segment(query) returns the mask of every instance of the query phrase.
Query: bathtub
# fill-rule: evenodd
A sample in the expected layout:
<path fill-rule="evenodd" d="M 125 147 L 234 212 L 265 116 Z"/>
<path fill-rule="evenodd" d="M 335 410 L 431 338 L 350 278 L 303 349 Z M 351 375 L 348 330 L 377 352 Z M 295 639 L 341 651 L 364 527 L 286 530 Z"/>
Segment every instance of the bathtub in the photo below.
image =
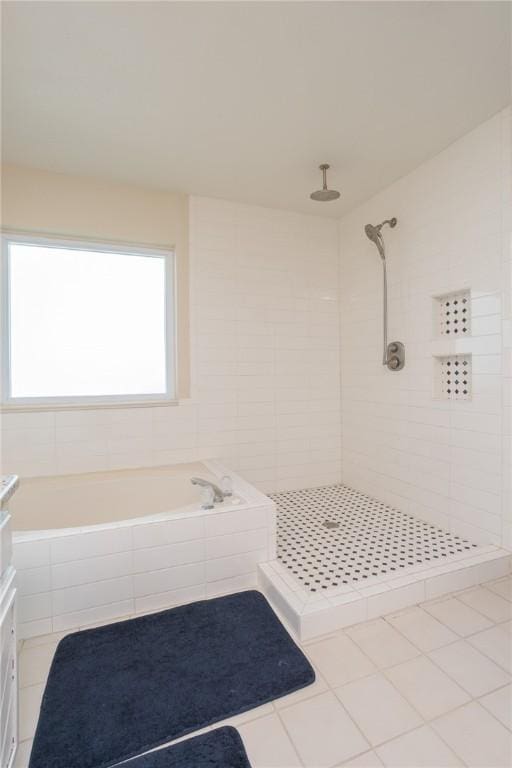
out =
<path fill-rule="evenodd" d="M 19 593 L 18 627 L 21 638 L 73 630 L 166 608 L 174 605 L 256 586 L 258 564 L 275 558 L 276 540 L 275 508 L 271 500 L 218 462 L 207 462 L 77 475 L 24 479 L 9 505 L 13 530 L 13 560 L 16 567 Z M 233 480 L 233 494 L 210 510 L 201 509 L 200 489 L 190 483 L 190 477 L 199 476 L 219 484 L 225 474 Z"/>

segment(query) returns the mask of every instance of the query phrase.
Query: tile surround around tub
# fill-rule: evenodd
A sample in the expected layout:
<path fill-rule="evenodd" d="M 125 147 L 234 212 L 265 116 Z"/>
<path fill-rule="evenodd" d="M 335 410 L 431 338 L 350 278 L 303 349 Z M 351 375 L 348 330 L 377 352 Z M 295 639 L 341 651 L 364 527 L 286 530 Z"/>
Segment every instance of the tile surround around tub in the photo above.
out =
<path fill-rule="evenodd" d="M 272 556 L 273 546 L 269 526 L 254 530 L 228 533 L 214 539 L 199 538 L 185 544 L 186 548 L 180 551 L 180 558 L 189 557 L 188 561 L 176 564 L 175 545 L 162 547 L 136 548 L 124 537 L 125 551 L 109 555 L 82 554 L 79 559 L 67 562 L 51 561 L 46 570 L 49 589 L 43 593 L 37 580 L 27 578 L 27 569 L 18 568 L 20 593 L 18 608 L 19 632 L 21 637 L 30 637 L 64 629 L 75 629 L 93 622 L 155 610 L 221 593 L 254 587 L 257 583 L 256 569 L 259 562 L 266 561 Z M 227 556 L 208 550 L 212 540 L 216 547 L 236 553 Z M 153 524 L 147 523 L 139 526 L 150 529 Z M 262 511 L 270 515 L 270 508 Z M 45 542 L 30 542 L 35 545 Z"/>
<path fill-rule="evenodd" d="M 18 617 L 20 638 L 26 638 L 58 631 L 78 629 L 86 625 L 168 608 L 174 605 L 257 586 L 257 564 L 275 558 L 275 508 L 269 499 L 233 474 L 234 489 L 246 502 L 238 508 L 201 513 L 191 517 L 171 517 L 157 521 L 138 519 L 109 524 L 99 529 L 73 529 L 17 534 L 14 541 L 13 558 L 18 574 Z M 220 477 L 227 472 L 220 464 L 209 463 L 208 468 Z"/>

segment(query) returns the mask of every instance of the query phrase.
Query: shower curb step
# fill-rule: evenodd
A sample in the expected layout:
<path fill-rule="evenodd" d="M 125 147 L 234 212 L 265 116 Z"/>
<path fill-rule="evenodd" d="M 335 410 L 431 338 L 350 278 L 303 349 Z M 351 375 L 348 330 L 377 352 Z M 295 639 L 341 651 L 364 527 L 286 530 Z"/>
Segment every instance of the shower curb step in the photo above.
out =
<path fill-rule="evenodd" d="M 446 594 L 470 588 L 512 573 L 512 552 L 490 545 L 477 548 L 471 556 L 411 574 L 404 572 L 402 576 L 386 582 L 369 583 L 362 589 L 349 588 L 335 594 L 330 591 L 326 596 L 309 593 L 296 581 L 277 559 L 258 565 L 258 582 L 261 590 L 278 613 L 302 642 L 368 620 L 375 619 L 398 610 L 441 597 Z"/>

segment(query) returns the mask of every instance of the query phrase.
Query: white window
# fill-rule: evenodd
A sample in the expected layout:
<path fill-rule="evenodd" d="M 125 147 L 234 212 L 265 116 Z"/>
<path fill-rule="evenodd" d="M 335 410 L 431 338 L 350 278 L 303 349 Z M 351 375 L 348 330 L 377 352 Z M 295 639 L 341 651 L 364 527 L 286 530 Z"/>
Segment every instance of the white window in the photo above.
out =
<path fill-rule="evenodd" d="M 90 404 L 174 399 L 175 395 L 174 286 L 174 257 L 172 252 L 86 243 L 13 236 L 4 236 L 3 259 L 3 401 L 12 405 Z"/>

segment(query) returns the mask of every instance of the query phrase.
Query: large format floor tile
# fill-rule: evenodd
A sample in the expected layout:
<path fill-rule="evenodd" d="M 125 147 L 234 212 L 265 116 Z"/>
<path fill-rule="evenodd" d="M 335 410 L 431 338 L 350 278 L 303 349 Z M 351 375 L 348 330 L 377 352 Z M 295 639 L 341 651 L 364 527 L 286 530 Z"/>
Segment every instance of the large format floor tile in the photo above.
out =
<path fill-rule="evenodd" d="M 502 579 L 486 584 L 486 588 L 494 592 L 503 598 L 508 600 L 508 601 L 512 602 L 512 576 L 509 576 Z"/>
<path fill-rule="evenodd" d="M 57 645 L 59 641 L 65 637 L 67 633 L 65 632 L 57 632 L 51 634 L 41 635 L 26 639 L 23 642 L 23 646 L 22 650 L 36 646 L 41 645 L 46 645 L 50 644 Z"/>
<path fill-rule="evenodd" d="M 307 768 L 330 768 L 369 749 L 369 745 L 332 692 L 328 692 L 281 710 L 280 715 L 300 757 Z"/>
<path fill-rule="evenodd" d="M 469 701 L 471 697 L 429 659 L 423 656 L 386 670 L 386 674 L 388 678 L 402 694 L 426 720 L 435 718 Z"/>
<path fill-rule="evenodd" d="M 20 689 L 19 696 L 19 737 L 20 741 L 31 739 L 34 735 L 39 715 L 39 711 L 45 684 L 38 684 Z"/>
<path fill-rule="evenodd" d="M 510 682 L 510 676 L 501 668 L 465 641 L 460 641 L 433 651 L 430 655 L 431 659 L 442 668 L 445 672 L 474 697 L 478 697 Z"/>
<path fill-rule="evenodd" d="M 14 764 L 14 768 L 28 768 L 29 759 L 33 741 L 32 739 L 21 742 L 18 746 L 15 762 Z"/>
<path fill-rule="evenodd" d="M 237 728 L 246 723 L 257 718 L 275 713 L 274 712 L 273 702 L 268 702 L 251 710 L 246 711 L 225 720 L 218 724 L 227 725 Z"/>
<path fill-rule="evenodd" d="M 442 623 L 460 636 L 464 637 L 493 626 L 491 622 L 477 611 L 453 597 L 437 602 L 424 604 L 422 607 Z"/>
<path fill-rule="evenodd" d="M 313 697 L 328 690 L 328 685 L 316 667 L 315 669 L 315 681 L 314 683 L 278 699 L 273 702 L 276 709 L 279 710 L 283 708 L 299 702 Z"/>
<path fill-rule="evenodd" d="M 337 695 L 342 703 L 370 743 L 374 746 L 421 725 L 422 720 L 410 705 L 381 673 L 348 684 L 336 690 Z"/>
<path fill-rule="evenodd" d="M 492 621 L 496 622 L 500 622 L 508 620 L 512 617 L 512 604 L 507 600 L 493 592 L 483 587 L 481 587 L 463 593 L 459 595 L 459 600 L 476 610 Z"/>
<path fill-rule="evenodd" d="M 278 716 L 274 714 L 254 720 L 240 727 L 239 731 L 245 746 L 252 768 L 268 768 L 272 766 L 276 768 L 301 768 L 302 764 L 295 751 L 283 725 Z"/>
<path fill-rule="evenodd" d="M 503 668 L 510 673 L 512 672 L 512 641 L 509 632 L 498 624 L 496 626 L 472 636 L 468 638 L 468 642 Z"/>
<path fill-rule="evenodd" d="M 512 620 L 511 620 L 501 623 L 500 624 L 500 628 L 504 629 L 505 630 L 510 634 L 512 634 Z"/>
<path fill-rule="evenodd" d="M 375 751 L 369 751 L 356 757 L 343 764 L 340 768 L 381 768 L 383 764 Z"/>
<path fill-rule="evenodd" d="M 512 685 L 508 685 L 503 688 L 486 695 L 479 700 L 481 704 L 508 728 L 512 731 Z"/>
<path fill-rule="evenodd" d="M 432 723 L 433 727 L 441 737 L 468 766 L 482 768 L 505 768 L 511 764 L 511 733 L 481 706 L 474 701 L 462 707 L 447 714 Z"/>
<path fill-rule="evenodd" d="M 377 748 L 376 750 L 384 765 L 390 768 L 455 768 L 464 764 L 429 726 L 424 726 L 403 735 Z"/>
<path fill-rule="evenodd" d="M 387 620 L 418 648 L 424 652 L 428 652 L 456 640 L 459 637 L 451 630 L 440 622 L 433 616 L 419 607 L 413 607 L 394 615 L 388 616 Z"/>
<path fill-rule="evenodd" d="M 40 645 L 29 647 L 23 647 L 21 654 L 19 656 L 19 683 L 20 687 L 28 686 L 46 682 L 51 663 L 57 646 L 54 642 L 50 644 Z"/>
<path fill-rule="evenodd" d="M 308 655 L 319 669 L 327 682 L 332 687 L 336 687 L 376 671 L 375 666 L 350 637 L 341 634 L 308 646 Z"/>
<path fill-rule="evenodd" d="M 369 658 L 381 669 L 388 667 L 418 656 L 420 652 L 404 636 L 382 619 L 377 620 L 354 626 L 347 630 L 347 634 L 351 637 Z"/>

